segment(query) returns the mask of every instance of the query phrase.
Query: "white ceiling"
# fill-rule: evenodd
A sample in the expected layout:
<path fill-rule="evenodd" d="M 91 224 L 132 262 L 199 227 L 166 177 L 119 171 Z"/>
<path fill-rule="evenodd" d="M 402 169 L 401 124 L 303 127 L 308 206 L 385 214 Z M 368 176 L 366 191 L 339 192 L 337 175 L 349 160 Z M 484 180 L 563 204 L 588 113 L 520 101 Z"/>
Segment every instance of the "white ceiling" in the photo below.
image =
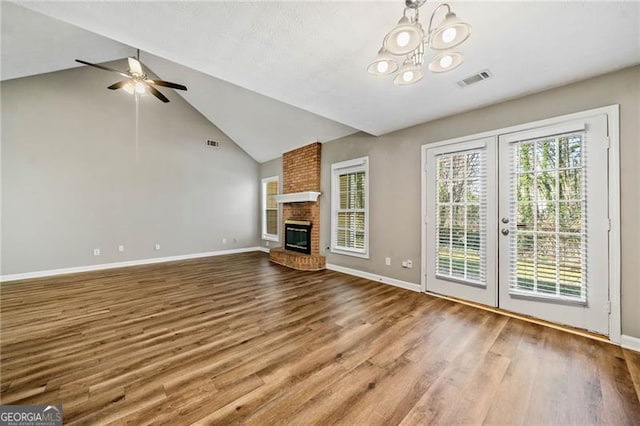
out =
<path fill-rule="evenodd" d="M 315 141 L 329 141 L 356 132 L 357 130 L 268 97 L 240 87 L 150 54 L 143 52 L 140 60 L 156 74 L 167 80 L 186 83 L 189 89 L 187 92 L 176 91 L 233 140 L 240 144 L 253 158 L 260 162 L 268 161 L 288 151 Z"/>
<path fill-rule="evenodd" d="M 80 65 L 73 62 L 74 58 L 81 58 L 90 62 L 107 62 L 135 54 L 135 49 L 109 39 L 7 2 L 1 1 L 1 43 L 0 48 L 1 58 L 0 75 L 2 80 L 10 79 L 65 69 Z"/>
<path fill-rule="evenodd" d="M 328 141 L 353 133 L 357 130 L 295 107 L 142 51 L 141 60 L 152 71 L 166 80 L 183 83 L 190 89 L 186 92 L 176 91 L 260 163 L 279 156 L 284 152 L 314 141 Z M 2 2 L 2 41 L 0 74 L 4 80 L 82 66 L 74 62 L 76 58 L 95 63 L 106 62 L 135 54 L 136 49 L 11 3 Z"/>
<path fill-rule="evenodd" d="M 472 37 L 460 48 L 467 60 L 459 69 L 443 75 L 428 74 L 416 85 L 399 88 L 393 85 L 390 78 L 368 76 L 364 68 L 375 55 L 386 32 L 392 28 L 402 11 L 402 0 L 381 2 L 342 2 L 320 1 L 278 2 L 19 2 L 27 7 L 152 54 L 148 65 L 162 77 L 186 83 L 190 88 L 185 97 L 259 161 L 277 156 L 291 147 L 303 145 L 314 139 L 325 141 L 357 129 L 377 135 L 441 117 L 640 63 L 640 4 L 632 1 L 620 2 L 452 2 L 453 11 L 473 25 Z M 462 90 L 454 82 L 484 69 L 491 69 L 495 78 Z M 308 127 L 300 117 L 305 117 L 319 130 L 307 132 L 305 141 L 287 137 L 286 146 L 278 142 L 278 135 L 290 130 L 295 135 Z M 264 118 L 262 123 L 223 108 L 222 104 L 250 105 L 253 114 Z M 437 3 L 429 2 L 421 10 L 423 24 Z M 158 58 L 168 59 L 200 73 L 165 62 Z M 267 136 L 269 122 L 277 123 L 277 128 Z M 225 86 L 220 79 L 245 89 Z M 272 99 L 255 98 L 256 93 Z M 261 132 L 251 132 L 252 125 Z"/>

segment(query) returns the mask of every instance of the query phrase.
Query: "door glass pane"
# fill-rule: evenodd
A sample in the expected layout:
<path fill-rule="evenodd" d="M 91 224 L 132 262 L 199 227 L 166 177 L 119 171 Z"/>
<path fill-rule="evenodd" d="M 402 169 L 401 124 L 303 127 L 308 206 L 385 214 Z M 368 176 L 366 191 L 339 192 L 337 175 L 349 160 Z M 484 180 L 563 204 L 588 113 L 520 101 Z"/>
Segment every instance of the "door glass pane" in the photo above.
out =
<path fill-rule="evenodd" d="M 586 241 L 584 234 L 586 215 L 586 203 L 584 197 L 584 132 L 573 133 L 513 143 L 511 147 L 513 158 L 511 169 L 512 188 L 511 201 L 512 217 L 516 218 L 516 223 L 511 228 L 511 243 L 515 261 L 511 268 L 510 289 L 520 292 L 526 292 L 551 297 L 586 300 L 586 281 L 584 271 L 584 261 L 586 254 Z"/>
<path fill-rule="evenodd" d="M 436 258 L 436 272 L 441 277 L 448 277 L 475 283 L 485 283 L 485 230 L 484 225 L 486 218 L 486 155 L 484 149 L 477 149 L 468 151 L 439 155 L 437 159 L 437 179 L 436 186 L 438 193 L 436 208 L 436 233 L 437 237 Z"/>

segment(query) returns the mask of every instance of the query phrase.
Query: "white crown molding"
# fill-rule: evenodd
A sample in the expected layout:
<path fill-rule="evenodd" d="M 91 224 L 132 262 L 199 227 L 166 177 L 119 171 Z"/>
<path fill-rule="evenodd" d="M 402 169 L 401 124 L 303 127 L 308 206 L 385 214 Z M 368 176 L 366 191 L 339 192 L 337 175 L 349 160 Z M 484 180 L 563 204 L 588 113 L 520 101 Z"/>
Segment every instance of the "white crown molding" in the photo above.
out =
<path fill-rule="evenodd" d="M 280 194 L 275 196 L 276 203 L 284 203 L 307 202 L 315 202 L 318 198 L 321 193 L 319 192 L 307 191 L 305 192 L 301 192 L 285 194 Z"/>
<path fill-rule="evenodd" d="M 379 275 L 354 269 L 333 264 L 326 263 L 326 269 L 359 277 L 405 289 L 416 292 L 421 292 L 421 288 L 419 284 L 404 281 L 389 277 Z"/>
<path fill-rule="evenodd" d="M 5 275 L 0 276 L 0 282 L 5 282 L 44 277 L 83 272 L 87 272 L 117 268 L 143 265 L 166 262 L 224 255 L 257 251 L 263 251 L 261 247 L 249 247 L 243 248 L 206 252 L 157 258 L 153 258 L 102 264 L 57 269 Z"/>

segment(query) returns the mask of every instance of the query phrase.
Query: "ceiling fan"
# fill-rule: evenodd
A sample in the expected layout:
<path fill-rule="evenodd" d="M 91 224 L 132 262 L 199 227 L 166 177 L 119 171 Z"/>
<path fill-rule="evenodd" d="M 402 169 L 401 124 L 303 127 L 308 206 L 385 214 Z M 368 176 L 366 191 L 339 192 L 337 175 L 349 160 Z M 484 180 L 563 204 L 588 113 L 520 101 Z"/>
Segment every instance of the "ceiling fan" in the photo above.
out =
<path fill-rule="evenodd" d="M 168 103 L 170 100 L 154 87 L 154 85 L 187 91 L 187 87 L 183 85 L 161 80 L 150 79 L 143 69 L 139 57 L 139 49 L 137 53 L 137 58 L 132 57 L 128 57 L 129 72 L 123 72 L 97 64 L 90 63 L 76 58 L 76 62 L 112 72 L 116 73 L 126 78 L 126 79 L 113 84 L 107 89 L 116 90 L 122 88 L 130 93 L 134 93 L 142 94 L 148 91 L 164 103 Z"/>

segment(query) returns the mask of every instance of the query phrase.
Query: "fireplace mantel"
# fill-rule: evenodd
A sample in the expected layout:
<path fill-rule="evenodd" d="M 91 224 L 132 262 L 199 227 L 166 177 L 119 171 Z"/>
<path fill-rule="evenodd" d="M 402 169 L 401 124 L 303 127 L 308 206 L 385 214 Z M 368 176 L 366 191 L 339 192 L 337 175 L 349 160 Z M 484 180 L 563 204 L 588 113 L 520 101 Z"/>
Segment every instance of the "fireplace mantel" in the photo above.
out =
<path fill-rule="evenodd" d="M 276 195 L 275 199 L 277 203 L 285 203 L 308 202 L 316 202 L 321 192 L 306 191 L 304 192 L 300 192 Z"/>

